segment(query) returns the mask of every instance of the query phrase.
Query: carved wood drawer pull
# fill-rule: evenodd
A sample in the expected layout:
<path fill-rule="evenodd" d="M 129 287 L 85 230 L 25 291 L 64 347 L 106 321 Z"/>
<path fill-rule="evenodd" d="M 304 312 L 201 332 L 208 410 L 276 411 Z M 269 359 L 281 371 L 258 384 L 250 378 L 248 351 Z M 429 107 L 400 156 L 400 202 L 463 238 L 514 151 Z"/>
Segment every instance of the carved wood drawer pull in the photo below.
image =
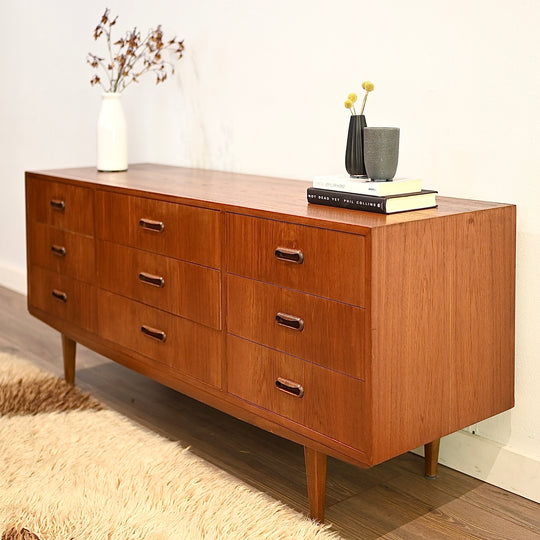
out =
<path fill-rule="evenodd" d="M 161 288 L 165 286 L 165 281 L 163 277 L 151 274 L 144 272 L 140 272 L 138 276 L 139 280 L 144 283 L 157 287 Z"/>
<path fill-rule="evenodd" d="M 50 202 L 50 204 L 54 210 L 63 211 L 65 208 L 65 202 L 62 200 L 57 199 L 52 199 Z"/>
<path fill-rule="evenodd" d="M 165 227 L 164 223 L 159 221 L 152 220 L 144 218 L 139 219 L 139 225 L 143 228 L 151 231 L 158 232 L 160 233 L 164 231 Z"/>
<path fill-rule="evenodd" d="M 165 342 L 167 337 L 165 332 L 159 330 L 148 326 L 146 325 L 142 325 L 141 328 L 141 332 L 146 335 L 163 343 Z"/>
<path fill-rule="evenodd" d="M 63 302 L 67 302 L 67 295 L 65 292 L 55 289 L 53 289 L 52 294 L 53 297 Z"/>
<path fill-rule="evenodd" d="M 284 392 L 295 397 L 302 398 L 304 394 L 304 389 L 300 384 L 281 377 L 278 377 L 276 381 L 275 380 L 275 385 L 279 390 Z"/>
<path fill-rule="evenodd" d="M 286 327 L 301 332 L 304 328 L 304 321 L 299 317 L 280 312 L 276 314 L 275 319 L 278 325 Z"/>
<path fill-rule="evenodd" d="M 64 246 L 52 245 L 51 247 L 51 251 L 56 255 L 60 257 L 62 257 L 66 255 L 66 250 Z"/>
<path fill-rule="evenodd" d="M 274 253 L 275 257 L 281 260 L 298 264 L 302 264 L 304 260 L 304 256 L 302 251 L 300 250 L 285 248 L 281 247 L 277 247 Z"/>

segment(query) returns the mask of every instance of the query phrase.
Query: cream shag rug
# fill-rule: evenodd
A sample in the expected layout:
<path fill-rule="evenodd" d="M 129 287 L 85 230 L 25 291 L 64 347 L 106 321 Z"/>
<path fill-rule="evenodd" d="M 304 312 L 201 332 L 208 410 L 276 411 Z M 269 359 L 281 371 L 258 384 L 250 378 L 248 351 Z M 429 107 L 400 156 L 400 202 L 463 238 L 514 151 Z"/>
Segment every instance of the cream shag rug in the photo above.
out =
<path fill-rule="evenodd" d="M 337 535 L 262 493 L 258 492 L 174 443 L 144 429 L 118 414 L 101 406 L 97 400 L 27 362 L 0 352 L 0 534 L 2 540 L 102 540 L 295 539 L 338 539 Z"/>

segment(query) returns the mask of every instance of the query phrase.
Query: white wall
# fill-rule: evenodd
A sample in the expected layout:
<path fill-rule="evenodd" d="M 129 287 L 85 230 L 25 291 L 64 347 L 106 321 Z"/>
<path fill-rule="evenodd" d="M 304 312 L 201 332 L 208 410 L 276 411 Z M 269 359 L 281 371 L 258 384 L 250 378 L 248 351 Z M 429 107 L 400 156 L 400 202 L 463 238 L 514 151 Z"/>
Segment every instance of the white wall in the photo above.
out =
<path fill-rule="evenodd" d="M 369 79 L 376 83 L 366 108 L 368 125 L 390 125 L 402 128 L 399 175 L 421 175 L 425 185 L 444 195 L 517 203 L 518 210 L 516 370 L 516 408 L 478 425 L 476 436 L 459 434 L 442 442 L 442 459 L 452 466 L 533 498 L 540 499 L 539 329 L 540 201 L 539 177 L 539 42 L 540 4 L 537 0 L 377 0 L 317 0 L 203 0 L 178 2 L 174 0 L 112 0 L 106 3 L 119 15 L 119 31 L 137 25 L 144 30 L 162 22 L 165 31 L 185 38 L 186 53 L 173 80 L 158 88 L 151 79 L 127 90 L 123 98 L 130 129 L 130 159 L 308 179 L 317 174 L 342 172 L 348 113 L 343 106 L 344 97 L 352 90 L 360 94 L 362 80 Z M 91 35 L 104 7 L 91 2 L 21 0 L 17 2 L 0 1 L 0 154 L 2 158 L 0 230 L 0 284 L 25 291 L 24 170 L 95 164 L 95 124 L 101 92 L 87 83 L 92 73 L 84 61 L 88 51 L 98 52 Z"/>

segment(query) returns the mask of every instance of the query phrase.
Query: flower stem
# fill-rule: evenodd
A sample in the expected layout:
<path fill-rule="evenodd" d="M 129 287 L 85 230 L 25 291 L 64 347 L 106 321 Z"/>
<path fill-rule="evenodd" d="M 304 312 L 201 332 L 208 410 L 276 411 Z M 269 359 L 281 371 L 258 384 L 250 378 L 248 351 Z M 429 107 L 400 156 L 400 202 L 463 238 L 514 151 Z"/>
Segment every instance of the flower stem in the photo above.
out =
<path fill-rule="evenodd" d="M 364 97 L 360 113 L 361 116 L 363 114 L 367 99 L 368 95 L 368 92 L 366 92 L 364 96 Z"/>

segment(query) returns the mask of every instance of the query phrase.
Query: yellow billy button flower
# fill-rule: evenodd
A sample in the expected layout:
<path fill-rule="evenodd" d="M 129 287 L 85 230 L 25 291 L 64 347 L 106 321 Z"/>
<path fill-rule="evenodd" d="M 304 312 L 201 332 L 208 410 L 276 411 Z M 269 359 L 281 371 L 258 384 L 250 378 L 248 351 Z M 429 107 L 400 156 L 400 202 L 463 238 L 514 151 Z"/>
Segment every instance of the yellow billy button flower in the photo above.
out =
<path fill-rule="evenodd" d="M 368 94 L 369 93 L 374 90 L 374 83 L 370 81 L 364 81 L 362 84 L 362 88 L 364 89 L 366 93 L 365 93 L 362 105 L 360 114 L 362 115 L 364 110 Z"/>
<path fill-rule="evenodd" d="M 374 83 L 373 83 L 370 81 L 364 81 L 362 84 L 362 88 L 368 92 L 370 92 L 374 90 Z"/>
<path fill-rule="evenodd" d="M 350 110 L 352 115 L 356 115 L 354 104 L 357 98 L 356 94 L 353 93 L 349 94 L 348 98 L 344 103 L 345 107 Z"/>

